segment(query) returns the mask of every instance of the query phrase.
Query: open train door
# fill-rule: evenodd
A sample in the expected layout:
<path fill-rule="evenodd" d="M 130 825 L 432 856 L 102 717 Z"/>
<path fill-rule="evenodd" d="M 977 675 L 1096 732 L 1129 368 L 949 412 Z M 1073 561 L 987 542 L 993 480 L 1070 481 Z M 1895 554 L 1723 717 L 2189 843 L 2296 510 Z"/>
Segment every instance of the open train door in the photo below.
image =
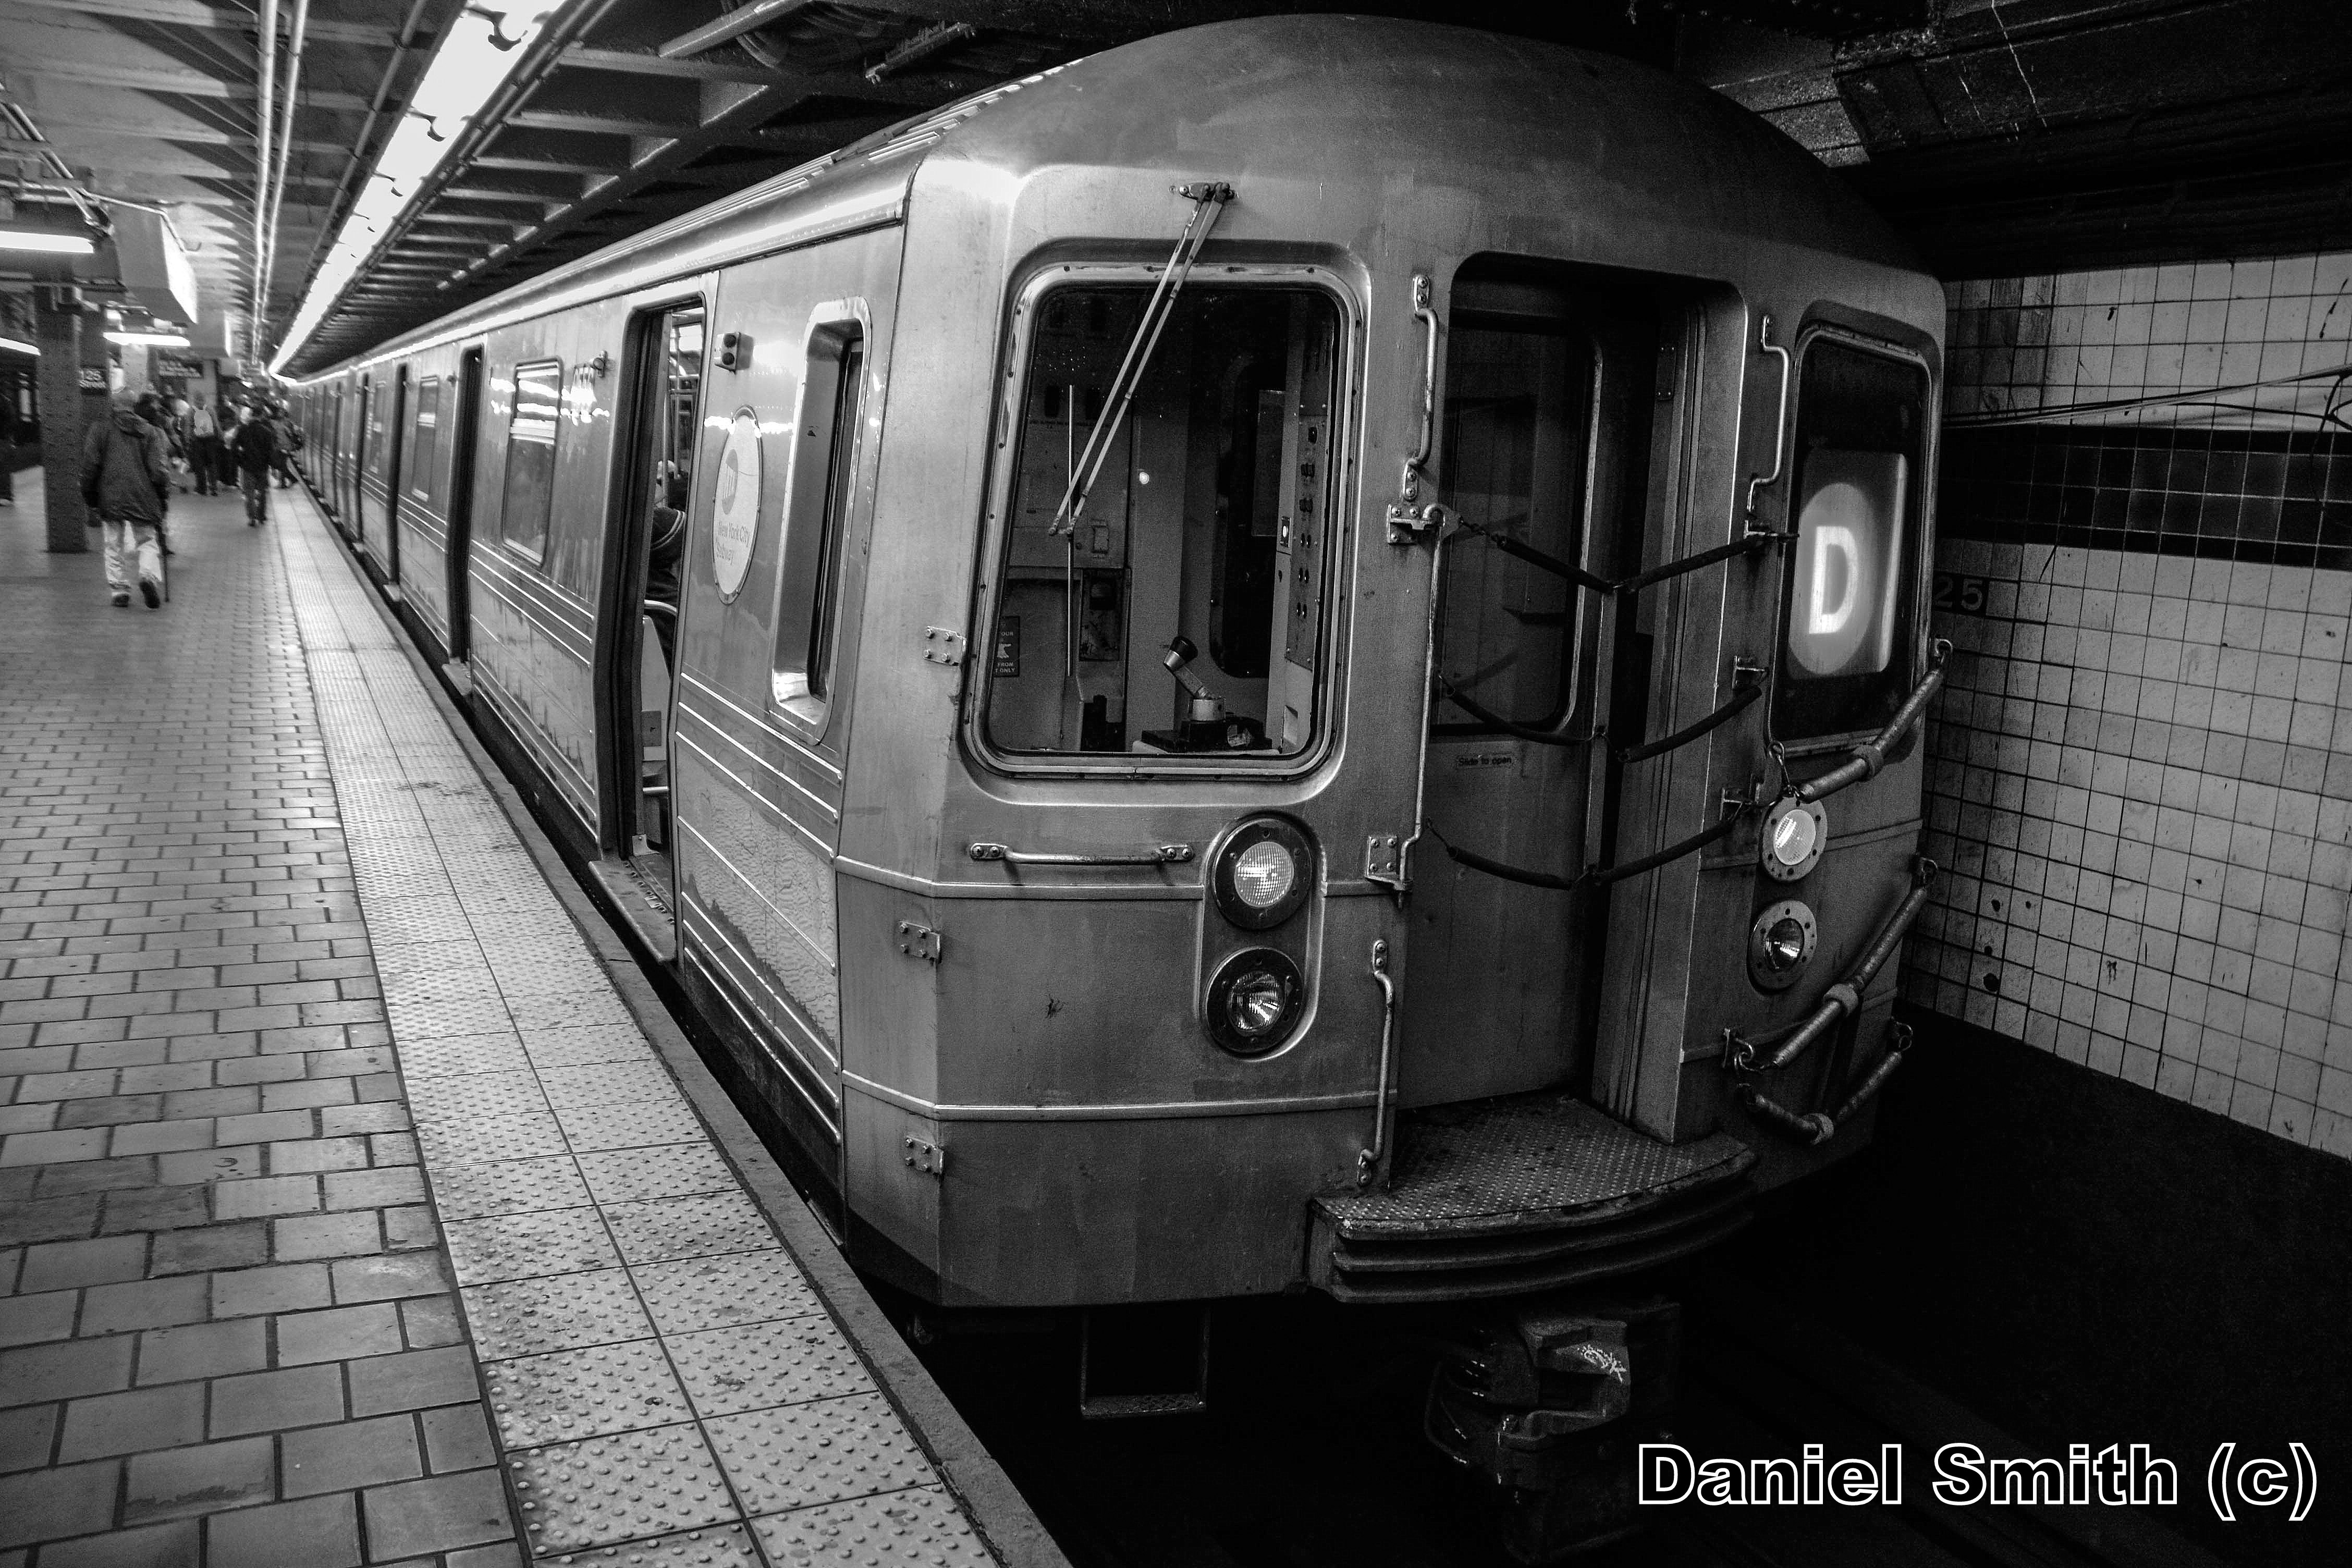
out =
<path fill-rule="evenodd" d="M 706 310 L 699 298 L 639 310 L 628 323 L 625 399 L 617 433 L 621 445 L 604 575 L 604 599 L 598 619 L 599 742 L 614 855 L 608 857 L 605 881 L 648 944 L 667 961 L 677 954 L 675 847 L 670 746 L 677 682 L 680 580 L 700 422 Z"/>
<path fill-rule="evenodd" d="M 1660 318 L 1649 287 L 1580 269 L 1481 257 L 1459 269 L 1448 305 L 1438 463 L 1444 500 L 1469 528 L 1606 576 L 1638 560 L 1660 353 Z M 1557 574 L 1474 536 L 1447 546 L 1437 634 L 1424 816 L 1448 844 L 1541 875 L 1571 879 L 1608 851 L 1613 805 L 1606 731 L 1617 728 L 1606 717 L 1613 668 L 1625 662 L 1610 605 Z M 1587 1083 L 1608 900 L 1505 880 L 1458 864 L 1426 841 L 1413 863 L 1399 1083 L 1401 1106 L 1446 1104 Z"/>
<path fill-rule="evenodd" d="M 455 431 L 457 441 L 447 507 L 447 533 L 445 552 L 447 614 L 447 654 L 453 664 L 463 664 L 470 658 L 470 570 L 475 473 L 480 436 L 484 349 L 478 344 L 461 351 Z"/>

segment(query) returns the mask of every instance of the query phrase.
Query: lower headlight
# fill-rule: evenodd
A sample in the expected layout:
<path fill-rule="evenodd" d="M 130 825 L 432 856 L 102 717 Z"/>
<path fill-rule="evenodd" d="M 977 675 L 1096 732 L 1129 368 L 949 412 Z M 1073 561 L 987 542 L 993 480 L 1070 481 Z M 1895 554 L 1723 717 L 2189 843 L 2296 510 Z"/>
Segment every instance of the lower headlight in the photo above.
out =
<path fill-rule="evenodd" d="M 1219 966 L 1209 986 L 1204 1018 L 1213 1039 L 1228 1050 L 1242 1055 L 1260 1055 L 1276 1048 L 1292 1035 L 1304 1006 L 1305 984 L 1297 964 L 1286 953 L 1262 947 L 1234 953 Z"/>
<path fill-rule="evenodd" d="M 1752 982 L 1767 992 L 1783 991 L 1795 982 L 1812 956 L 1818 939 L 1818 922 L 1811 910 L 1801 900 L 1789 900 L 1777 902 L 1760 912 L 1752 922 L 1748 945 L 1748 968 Z"/>

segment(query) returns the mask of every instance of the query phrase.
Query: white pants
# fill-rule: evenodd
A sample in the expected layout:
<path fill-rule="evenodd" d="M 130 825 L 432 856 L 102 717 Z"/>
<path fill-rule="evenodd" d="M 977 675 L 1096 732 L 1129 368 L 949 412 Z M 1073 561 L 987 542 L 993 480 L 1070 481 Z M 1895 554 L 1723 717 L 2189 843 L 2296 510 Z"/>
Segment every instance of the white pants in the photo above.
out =
<path fill-rule="evenodd" d="M 143 521 L 102 521 L 105 574 L 111 592 L 128 593 L 130 584 L 125 574 L 124 556 L 135 542 L 138 574 L 142 581 L 163 583 L 163 568 L 155 525 Z"/>

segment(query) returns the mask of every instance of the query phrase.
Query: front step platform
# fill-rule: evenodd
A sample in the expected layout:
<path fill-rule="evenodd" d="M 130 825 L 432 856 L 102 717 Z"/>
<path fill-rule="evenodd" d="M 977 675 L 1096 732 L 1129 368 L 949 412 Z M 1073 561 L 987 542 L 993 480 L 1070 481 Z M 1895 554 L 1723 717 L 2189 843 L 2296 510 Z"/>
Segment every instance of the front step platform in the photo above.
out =
<path fill-rule="evenodd" d="M 1444 1301 L 1514 1294 L 1618 1276 L 1695 1253 L 1744 1225 L 1753 1188 L 1743 1179 L 1757 1157 L 1743 1142 L 1723 1132 L 1681 1146 L 1662 1142 L 1621 1123 L 1569 1093 L 1545 1092 L 1403 1112 L 1399 1117 L 1391 1182 L 1313 1199 L 1308 1271 L 1312 1282 L 1342 1301 Z"/>

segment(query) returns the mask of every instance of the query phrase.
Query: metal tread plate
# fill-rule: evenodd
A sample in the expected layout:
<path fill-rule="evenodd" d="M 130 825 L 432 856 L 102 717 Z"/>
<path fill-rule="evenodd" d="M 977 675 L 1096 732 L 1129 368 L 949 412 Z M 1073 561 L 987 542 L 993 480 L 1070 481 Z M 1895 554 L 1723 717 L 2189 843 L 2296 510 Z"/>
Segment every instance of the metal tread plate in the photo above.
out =
<path fill-rule="evenodd" d="M 1345 1241 L 1412 1240 L 1470 1233 L 1489 1235 L 1610 1222 L 1682 1193 L 1738 1177 L 1755 1163 L 1752 1150 L 1721 1132 L 1686 1144 L 1668 1144 L 1622 1124 L 1569 1093 L 1548 1091 L 1459 1106 L 1437 1107 L 1400 1116 L 1391 1181 L 1358 1192 L 1321 1194 L 1313 1203 Z"/>

